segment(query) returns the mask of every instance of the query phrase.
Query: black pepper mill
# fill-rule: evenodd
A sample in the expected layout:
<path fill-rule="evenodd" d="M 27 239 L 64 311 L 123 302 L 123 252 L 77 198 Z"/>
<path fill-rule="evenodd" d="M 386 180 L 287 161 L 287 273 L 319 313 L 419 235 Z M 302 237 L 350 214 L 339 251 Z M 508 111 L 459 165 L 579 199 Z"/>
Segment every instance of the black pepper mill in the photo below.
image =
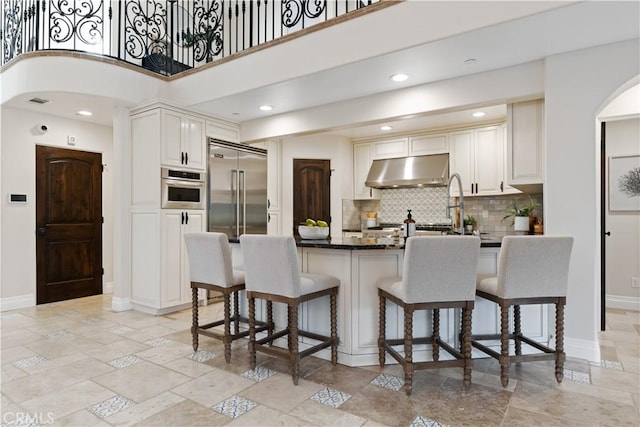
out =
<path fill-rule="evenodd" d="M 416 227 L 415 220 L 412 219 L 411 210 L 408 210 L 407 218 L 404 221 L 404 234 L 405 242 L 408 237 L 410 237 L 415 236 L 416 232 Z"/>

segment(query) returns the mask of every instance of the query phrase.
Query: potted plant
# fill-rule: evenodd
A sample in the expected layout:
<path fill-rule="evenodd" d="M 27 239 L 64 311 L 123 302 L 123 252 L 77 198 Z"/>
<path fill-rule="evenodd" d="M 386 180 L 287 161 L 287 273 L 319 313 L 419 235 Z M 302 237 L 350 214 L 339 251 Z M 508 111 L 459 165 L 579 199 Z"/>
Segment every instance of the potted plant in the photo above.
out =
<path fill-rule="evenodd" d="M 514 225 L 514 231 L 529 231 L 530 227 L 530 219 L 537 206 L 537 201 L 530 197 L 528 201 L 523 202 L 519 199 L 513 199 L 509 208 L 505 211 L 505 215 L 502 220 L 513 217 L 512 225 Z"/>
<path fill-rule="evenodd" d="M 472 232 L 476 227 L 477 223 L 477 221 L 474 216 L 470 215 L 467 215 L 463 222 L 465 227 L 466 231 Z"/>

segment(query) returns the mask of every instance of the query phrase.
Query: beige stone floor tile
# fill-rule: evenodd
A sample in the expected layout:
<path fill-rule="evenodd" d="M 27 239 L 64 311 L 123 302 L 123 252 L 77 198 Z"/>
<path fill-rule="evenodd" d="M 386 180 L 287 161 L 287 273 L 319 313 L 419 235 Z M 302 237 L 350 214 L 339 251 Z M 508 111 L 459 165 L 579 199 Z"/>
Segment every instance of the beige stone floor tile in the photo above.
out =
<path fill-rule="evenodd" d="M 340 427 L 348 427 L 361 426 L 367 421 L 366 418 L 351 414 L 347 412 L 310 400 L 306 400 L 289 412 L 289 415 L 301 420 L 305 423 L 304 425 Z"/>
<path fill-rule="evenodd" d="M 191 346 L 176 342 L 160 345 L 156 347 L 152 347 L 137 353 L 135 353 L 136 356 L 159 365 L 164 365 L 177 359 L 192 355 L 194 352 Z"/>
<path fill-rule="evenodd" d="M 108 427 L 112 425 L 89 412 L 89 411 L 84 409 L 55 420 L 55 426 L 81 427 Z"/>
<path fill-rule="evenodd" d="M 117 413 L 106 417 L 105 420 L 114 425 L 121 426 L 128 426 L 133 425 L 179 403 L 184 401 L 184 398 L 170 392 L 164 392 L 160 394 Z"/>
<path fill-rule="evenodd" d="M 214 411 L 210 408 L 199 404 L 191 400 L 185 400 L 137 423 L 135 427 L 177 427 L 181 426 L 198 427 L 205 427 L 222 426 L 228 424 L 232 419 Z"/>
<path fill-rule="evenodd" d="M 20 378 L 26 377 L 28 374 L 24 371 L 17 367 L 9 363 L 3 364 L 2 365 L 0 373 L 0 385 L 7 383 Z"/>
<path fill-rule="evenodd" d="M 153 325 L 137 329 L 131 332 L 126 333 L 125 336 L 130 339 L 141 342 L 164 336 L 169 335 L 175 332 L 173 329 L 165 327 L 161 325 Z"/>
<path fill-rule="evenodd" d="M 303 421 L 292 416 L 274 409 L 259 405 L 246 413 L 230 421 L 226 426 L 240 426 L 253 427 L 258 426 L 262 427 L 291 426 L 302 426 L 306 425 Z"/>
<path fill-rule="evenodd" d="M 87 380 L 65 387 L 59 388 L 53 393 L 49 393 L 30 400 L 22 402 L 21 406 L 31 413 L 51 413 L 54 419 L 58 419 L 92 405 L 114 396 L 114 392 L 98 385 L 91 381 Z"/>
<path fill-rule="evenodd" d="M 618 355 L 615 347 L 603 346 L 601 344 L 600 349 L 600 360 L 615 361 L 619 361 Z"/>
<path fill-rule="evenodd" d="M 0 342 L 3 349 L 20 346 L 24 346 L 31 343 L 36 342 L 42 339 L 42 335 L 34 333 L 25 329 L 7 330 L 2 326 L 2 332 L 0 335 Z"/>
<path fill-rule="evenodd" d="M 133 365 L 110 372 L 93 378 L 95 382 L 116 392 L 132 400 L 137 403 L 147 400 L 158 394 L 178 386 L 190 380 L 190 377 L 180 374 L 176 372 L 145 361 L 142 361 Z"/>
<path fill-rule="evenodd" d="M 632 398 L 634 402 L 634 404 L 636 408 L 637 413 L 640 415 L 640 392 L 636 393 L 631 393 Z"/>
<path fill-rule="evenodd" d="M 415 417 L 418 416 L 418 409 L 404 391 L 392 391 L 371 385 L 367 385 L 340 406 L 340 410 L 387 425 L 394 426 L 408 426 Z"/>
<path fill-rule="evenodd" d="M 172 361 L 164 365 L 164 367 L 168 368 L 180 373 L 188 376 L 192 378 L 197 378 L 210 372 L 214 370 L 215 368 L 207 364 L 194 361 L 190 359 L 184 357 Z"/>
<path fill-rule="evenodd" d="M 0 360 L 3 365 L 9 363 L 19 360 L 28 358 L 39 355 L 37 353 L 23 346 L 15 346 L 17 347 L 2 348 L 0 351 Z"/>
<path fill-rule="evenodd" d="M 38 321 L 17 311 L 10 311 L 8 312 L 4 312 L 0 314 L 0 320 L 3 329 L 10 330 L 12 329 L 25 328 L 38 325 Z"/>
<path fill-rule="evenodd" d="M 8 397 L 18 403 L 40 397 L 56 391 L 61 388 L 86 380 L 94 376 L 99 375 L 114 370 L 111 366 L 90 358 L 86 358 L 75 363 L 33 375 L 16 379 L 7 383 L 3 383 L 2 390 Z"/>
<path fill-rule="evenodd" d="M 627 372 L 593 366 L 591 370 L 591 380 L 592 384 L 600 387 L 631 392 L 637 392 L 640 388 L 640 375 L 633 372 Z"/>
<path fill-rule="evenodd" d="M 144 344 L 133 340 L 123 339 L 123 337 L 114 334 L 110 334 L 118 338 L 118 341 L 104 345 L 86 352 L 88 356 L 95 358 L 104 362 L 109 362 L 122 357 L 142 351 L 150 348 L 150 346 Z"/>
<path fill-rule="evenodd" d="M 113 328 L 101 329 L 96 329 L 92 332 L 87 331 L 73 332 L 80 336 L 85 337 L 100 344 L 108 344 L 115 343 L 122 340 L 123 336 L 111 332 L 112 329 L 116 329 L 122 326 L 117 323 Z"/>
<path fill-rule="evenodd" d="M 533 427 L 538 426 L 543 427 L 563 427 L 567 426 L 567 422 L 551 416 L 529 411 L 528 410 L 515 407 L 509 407 L 505 416 L 502 425 L 512 427 Z"/>
<path fill-rule="evenodd" d="M 387 424 L 379 423 L 375 421 L 371 420 L 367 420 L 363 426 L 368 427 L 388 427 L 388 425 Z"/>
<path fill-rule="evenodd" d="M 640 374 L 640 358 L 622 355 L 620 355 L 618 360 L 622 365 L 625 372 Z"/>
<path fill-rule="evenodd" d="M 622 404 L 633 406 L 634 405 L 633 398 L 630 392 L 607 388 L 592 384 L 588 384 L 575 381 L 565 380 L 556 386 L 558 390 L 565 391 L 569 393 L 576 393 L 598 398 L 604 400 L 608 400 Z"/>
<path fill-rule="evenodd" d="M 102 344 L 84 337 L 79 336 L 72 334 L 53 338 L 41 337 L 36 341 L 24 345 L 24 346 L 48 359 L 54 359 L 60 357 L 71 355 L 75 353 L 84 353 L 102 346 Z"/>
<path fill-rule="evenodd" d="M 25 329 L 42 336 L 48 333 L 60 330 L 72 328 L 82 324 L 79 323 L 79 319 L 75 318 L 59 315 L 48 319 L 48 322 L 39 322 L 36 324 L 26 328 Z"/>
<path fill-rule="evenodd" d="M 640 419 L 633 407 L 606 400 L 577 393 L 564 392 L 555 387 L 547 387 L 531 383 L 520 382 L 511 399 L 511 407 L 525 410 L 557 418 L 567 423 L 578 425 L 593 425 L 596 420 L 602 422 L 606 420 L 606 425 L 638 425 Z"/>
<path fill-rule="evenodd" d="M 78 363 L 82 361 L 87 361 L 91 359 L 89 357 L 81 353 L 76 353 L 53 359 L 48 359 L 41 363 L 31 366 L 20 368 L 31 375 L 37 374 L 70 365 Z"/>
<path fill-rule="evenodd" d="M 323 385 L 300 379 L 298 385 L 294 387 L 291 376 L 279 373 L 251 386 L 247 388 L 240 393 L 242 396 L 265 406 L 287 413 L 295 407 L 322 389 Z"/>
<path fill-rule="evenodd" d="M 238 394 L 247 388 L 255 384 L 255 382 L 234 374 L 218 369 L 216 369 L 209 373 L 172 389 L 172 392 L 196 402 L 209 408 L 235 394 Z"/>
<path fill-rule="evenodd" d="M 335 366 L 329 363 L 323 366 L 305 378 L 316 383 L 326 385 L 343 392 L 350 394 L 354 394 L 378 376 L 378 372 L 356 368 L 352 368 L 339 364 Z"/>

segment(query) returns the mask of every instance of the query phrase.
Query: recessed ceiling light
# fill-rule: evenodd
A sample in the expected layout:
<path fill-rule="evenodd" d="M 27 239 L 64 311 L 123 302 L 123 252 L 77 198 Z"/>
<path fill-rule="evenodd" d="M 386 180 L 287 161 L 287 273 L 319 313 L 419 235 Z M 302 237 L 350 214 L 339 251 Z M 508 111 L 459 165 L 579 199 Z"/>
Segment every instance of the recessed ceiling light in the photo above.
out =
<path fill-rule="evenodd" d="M 269 105 L 263 105 L 259 107 L 260 110 L 265 111 L 271 111 L 273 108 L 273 106 Z"/>
<path fill-rule="evenodd" d="M 92 116 L 94 114 L 90 111 L 86 110 L 81 110 L 77 112 L 77 115 L 88 117 L 88 116 Z"/>
<path fill-rule="evenodd" d="M 477 60 L 474 58 L 469 58 L 463 61 L 465 62 L 463 63 L 468 64 L 472 64 L 476 62 Z"/>
<path fill-rule="evenodd" d="M 392 126 L 384 125 L 386 126 L 381 126 L 380 129 L 384 131 L 388 131 L 392 129 Z"/>
<path fill-rule="evenodd" d="M 407 80 L 409 76 L 407 74 L 403 73 L 398 73 L 394 74 L 389 77 L 392 81 L 397 82 L 402 82 Z"/>
<path fill-rule="evenodd" d="M 472 114 L 473 117 L 478 117 L 476 118 L 483 117 L 487 114 L 485 112 L 481 111 L 477 111 Z"/>

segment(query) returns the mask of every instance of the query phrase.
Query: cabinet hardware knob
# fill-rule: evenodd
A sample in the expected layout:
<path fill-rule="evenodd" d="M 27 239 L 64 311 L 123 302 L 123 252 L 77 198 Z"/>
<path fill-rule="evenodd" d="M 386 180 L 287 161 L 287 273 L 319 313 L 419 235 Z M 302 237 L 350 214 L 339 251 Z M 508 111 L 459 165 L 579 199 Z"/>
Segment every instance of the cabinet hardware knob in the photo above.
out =
<path fill-rule="evenodd" d="M 46 233 L 46 228 L 44 227 L 39 227 L 37 230 L 37 234 L 40 236 L 44 236 Z"/>
<path fill-rule="evenodd" d="M 188 212 L 186 212 L 185 215 L 185 224 L 188 224 L 189 219 Z"/>
<path fill-rule="evenodd" d="M 187 165 L 188 163 L 188 152 L 185 152 L 185 160 L 184 164 Z"/>
<path fill-rule="evenodd" d="M 500 188 L 501 192 L 504 192 L 504 185 L 503 181 L 501 181 Z"/>
<path fill-rule="evenodd" d="M 603 233 L 607 236 L 611 236 L 611 232 L 608 231 L 608 232 Z"/>
<path fill-rule="evenodd" d="M 183 152 L 181 152 L 181 164 L 184 164 L 185 162 L 185 153 Z"/>
<path fill-rule="evenodd" d="M 184 218 L 185 220 L 184 216 L 184 212 L 181 212 L 181 224 L 184 224 Z"/>

